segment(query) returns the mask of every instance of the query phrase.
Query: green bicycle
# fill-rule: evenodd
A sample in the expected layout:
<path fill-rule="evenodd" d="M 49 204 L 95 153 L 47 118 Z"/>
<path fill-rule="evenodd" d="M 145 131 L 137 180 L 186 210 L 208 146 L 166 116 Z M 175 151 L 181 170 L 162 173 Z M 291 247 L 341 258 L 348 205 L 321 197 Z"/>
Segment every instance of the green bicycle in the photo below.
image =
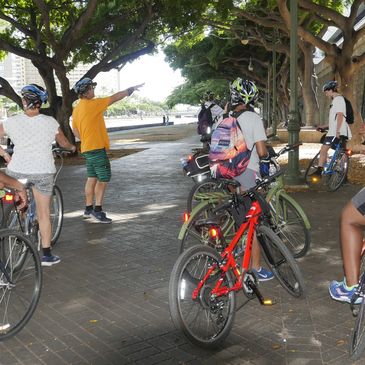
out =
<path fill-rule="evenodd" d="M 199 244 L 205 244 L 209 245 L 209 233 L 196 224 L 199 220 L 214 216 L 214 219 L 219 221 L 223 234 L 228 238 L 233 237 L 240 222 L 245 216 L 244 208 L 233 205 L 226 202 L 233 201 L 239 184 L 232 180 L 218 180 L 208 179 L 199 184 L 195 185 L 189 195 L 188 206 L 189 208 L 189 198 L 192 209 L 190 214 L 184 223 L 181 229 L 178 237 L 180 242 L 180 252 L 193 245 Z M 271 221 L 272 229 L 278 234 L 296 259 L 305 255 L 310 247 L 311 237 L 311 226 L 309 220 L 301 206 L 285 191 L 283 178 L 280 175 L 273 184 L 271 184 L 266 194 L 266 199 L 269 203 L 271 208 Z M 298 147 L 298 145 L 291 146 L 287 145 L 271 158 L 272 163 L 277 170 L 280 169 L 277 159 L 279 156 Z"/>

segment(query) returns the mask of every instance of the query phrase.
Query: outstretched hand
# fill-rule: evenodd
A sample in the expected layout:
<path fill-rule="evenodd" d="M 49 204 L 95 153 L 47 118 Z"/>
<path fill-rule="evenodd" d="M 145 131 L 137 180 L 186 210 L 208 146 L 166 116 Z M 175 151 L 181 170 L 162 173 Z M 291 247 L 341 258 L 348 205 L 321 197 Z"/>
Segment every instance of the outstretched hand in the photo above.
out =
<path fill-rule="evenodd" d="M 140 87 L 141 89 L 142 85 L 143 87 L 145 83 L 140 84 L 135 86 L 133 86 L 134 91 L 138 90 L 136 91 L 138 91 Z"/>

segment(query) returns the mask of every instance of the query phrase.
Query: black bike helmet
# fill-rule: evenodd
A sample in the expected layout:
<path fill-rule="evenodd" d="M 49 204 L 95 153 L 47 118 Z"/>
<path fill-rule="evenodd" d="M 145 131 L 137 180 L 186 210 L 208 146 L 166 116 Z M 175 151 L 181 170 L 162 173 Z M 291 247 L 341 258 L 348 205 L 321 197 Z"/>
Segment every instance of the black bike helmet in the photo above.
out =
<path fill-rule="evenodd" d="M 332 81 L 328 81 L 325 83 L 324 84 L 322 88 L 323 92 L 330 90 L 335 91 L 337 91 L 338 86 L 338 82 L 334 80 L 330 80 Z"/>
<path fill-rule="evenodd" d="M 84 78 L 80 80 L 75 84 L 74 89 L 77 94 L 81 95 L 85 94 L 88 90 L 90 86 L 95 86 L 98 84 L 95 82 L 93 82 L 93 80 L 89 78 Z"/>
<path fill-rule="evenodd" d="M 230 85 L 231 102 L 233 106 L 234 105 L 241 103 L 246 105 L 253 104 L 257 101 L 259 94 L 258 90 L 256 86 L 252 81 L 247 80 L 243 80 L 240 78 L 236 78 Z"/>
<path fill-rule="evenodd" d="M 26 103 L 28 109 L 29 108 L 34 108 L 38 107 L 38 108 L 43 104 L 41 103 L 46 103 L 48 99 L 48 94 L 46 90 L 42 87 L 38 85 L 34 84 L 30 84 L 25 86 L 21 89 L 21 94 Z"/>

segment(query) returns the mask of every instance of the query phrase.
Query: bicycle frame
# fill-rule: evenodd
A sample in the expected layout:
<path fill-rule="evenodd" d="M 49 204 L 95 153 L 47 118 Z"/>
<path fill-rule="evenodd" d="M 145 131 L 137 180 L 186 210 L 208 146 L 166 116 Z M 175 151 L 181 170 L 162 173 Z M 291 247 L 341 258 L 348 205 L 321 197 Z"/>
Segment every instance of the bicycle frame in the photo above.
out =
<path fill-rule="evenodd" d="M 325 163 L 325 165 L 323 171 L 323 175 L 329 175 L 333 173 L 333 166 L 341 149 L 342 149 L 341 143 L 336 144 L 336 148 L 332 156 L 330 161 Z"/>
<path fill-rule="evenodd" d="M 219 268 L 223 274 L 232 269 L 236 280 L 232 288 L 222 287 L 223 279 L 220 279 L 210 293 L 217 297 L 227 295 L 229 292 L 241 290 L 243 286 L 243 274 L 248 271 L 250 263 L 254 233 L 259 221 L 259 219 L 262 214 L 262 209 L 258 201 L 253 201 L 246 217 L 248 220 L 242 223 L 234 237 L 229 244 L 227 248 L 223 251 L 221 255 L 223 263 Z M 234 257 L 233 252 L 234 249 L 247 229 L 247 238 L 243 258 L 242 257 L 241 273 L 239 266 Z M 214 270 L 216 269 L 217 265 L 213 265 L 208 271 L 203 279 L 199 283 L 193 294 L 193 300 L 197 299 L 200 291 L 203 286 Z"/>
<path fill-rule="evenodd" d="M 269 190 L 266 196 L 266 200 L 269 204 L 271 202 L 274 197 L 275 201 L 274 205 L 275 211 L 278 211 L 278 207 L 279 201 L 278 197 L 281 196 L 285 196 L 285 197 L 296 209 L 300 214 L 302 216 L 305 227 L 309 230 L 311 229 L 311 225 L 307 216 L 301 206 L 288 194 L 286 192 L 284 188 L 284 184 L 283 177 L 279 176 L 277 179 L 275 184 L 272 184 L 272 186 Z"/>

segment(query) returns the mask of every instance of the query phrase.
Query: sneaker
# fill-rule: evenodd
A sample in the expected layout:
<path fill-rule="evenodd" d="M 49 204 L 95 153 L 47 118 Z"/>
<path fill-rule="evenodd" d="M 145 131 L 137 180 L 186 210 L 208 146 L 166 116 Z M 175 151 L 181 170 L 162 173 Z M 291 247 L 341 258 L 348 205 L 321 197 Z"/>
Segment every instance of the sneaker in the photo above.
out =
<path fill-rule="evenodd" d="M 83 218 L 86 219 L 88 219 L 92 217 L 92 210 L 85 210 L 83 214 Z"/>
<path fill-rule="evenodd" d="M 112 219 L 106 217 L 106 213 L 102 211 L 98 212 L 92 211 L 91 214 L 94 220 L 100 223 L 108 224 L 112 222 Z"/>
<path fill-rule="evenodd" d="M 55 255 L 50 255 L 52 256 L 43 256 L 41 260 L 42 267 L 43 266 L 51 266 L 60 262 L 61 261 L 60 257 Z"/>
<path fill-rule="evenodd" d="M 315 171 L 310 174 L 310 176 L 314 177 L 321 178 L 323 170 L 321 168 L 317 168 Z"/>
<path fill-rule="evenodd" d="M 273 273 L 262 267 L 258 270 L 253 269 L 253 270 L 257 276 L 257 277 L 261 282 L 266 281 L 268 281 L 274 278 L 274 277 Z"/>
<path fill-rule="evenodd" d="M 331 281 L 330 285 L 329 286 L 329 291 L 331 298 L 337 301 L 349 303 L 351 303 L 351 299 L 355 292 L 358 286 L 358 285 L 354 286 L 352 289 L 348 289 L 345 282 L 345 278 L 344 281 L 339 282 L 337 281 Z M 359 304 L 362 302 L 362 298 L 360 296 L 355 302 L 355 304 Z"/>

